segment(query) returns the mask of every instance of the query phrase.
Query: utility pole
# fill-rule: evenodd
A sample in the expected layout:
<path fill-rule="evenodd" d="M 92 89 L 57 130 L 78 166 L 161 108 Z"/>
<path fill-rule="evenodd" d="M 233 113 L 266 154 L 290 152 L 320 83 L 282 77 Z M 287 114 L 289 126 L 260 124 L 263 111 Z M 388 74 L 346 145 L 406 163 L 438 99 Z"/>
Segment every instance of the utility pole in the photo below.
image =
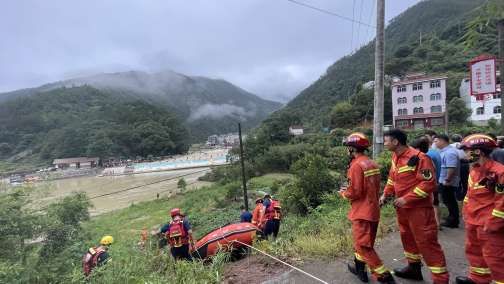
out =
<path fill-rule="evenodd" d="M 498 39 L 499 57 L 498 61 L 500 68 L 500 84 L 501 92 L 500 90 L 501 100 L 501 135 L 504 135 L 504 112 L 502 111 L 502 107 L 504 107 L 504 19 L 500 19 L 497 24 L 498 34 Z"/>
<path fill-rule="evenodd" d="M 384 113 L 384 29 L 385 7 L 385 0 L 377 0 L 377 16 L 376 27 L 375 50 L 375 75 L 374 98 L 374 109 L 373 132 L 373 158 L 376 159 L 379 154 L 383 151 L 383 135 Z"/>
<path fill-rule="evenodd" d="M 240 154 L 240 158 L 242 175 L 243 193 L 244 198 L 244 202 L 245 210 L 249 211 L 248 210 L 248 199 L 246 183 L 245 168 L 243 151 L 242 134 L 241 129 L 241 125 L 242 124 L 238 123 L 239 136 Z"/>

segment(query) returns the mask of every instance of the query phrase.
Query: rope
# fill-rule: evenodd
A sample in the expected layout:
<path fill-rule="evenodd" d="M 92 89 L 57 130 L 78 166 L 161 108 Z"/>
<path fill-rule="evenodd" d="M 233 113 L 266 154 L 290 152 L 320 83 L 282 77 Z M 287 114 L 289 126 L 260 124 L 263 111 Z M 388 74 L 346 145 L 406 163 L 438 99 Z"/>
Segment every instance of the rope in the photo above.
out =
<path fill-rule="evenodd" d="M 321 283 L 327 284 L 329 283 L 309 273 L 300 269 L 275 257 L 254 247 L 242 242 L 237 240 L 233 240 L 232 242 L 236 242 L 246 246 L 254 250 L 258 251 L 258 252 L 271 258 L 278 262 L 279 262 L 293 269 L 306 275 L 315 280 L 320 282 Z"/>
<path fill-rule="evenodd" d="M 297 271 L 302 273 L 307 276 L 321 283 L 327 284 L 329 283 L 315 276 L 292 265 L 281 260 L 276 257 L 269 254 L 254 247 L 242 242 L 238 240 L 230 240 L 223 236 L 223 239 L 231 243 L 235 242 L 243 245 L 259 252 L 260 253 L 269 257 L 276 261 L 281 263 Z M 219 227 L 222 228 L 222 227 L 223 226 Z"/>

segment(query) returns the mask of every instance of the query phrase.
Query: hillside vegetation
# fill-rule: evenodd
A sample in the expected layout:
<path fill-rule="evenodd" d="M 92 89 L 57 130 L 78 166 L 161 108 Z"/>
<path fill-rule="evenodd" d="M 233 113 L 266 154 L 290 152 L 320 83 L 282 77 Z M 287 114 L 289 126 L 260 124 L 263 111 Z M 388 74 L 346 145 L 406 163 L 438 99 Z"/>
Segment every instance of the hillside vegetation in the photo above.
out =
<path fill-rule="evenodd" d="M 114 157 L 146 157 L 150 155 L 158 156 L 184 153 L 189 147 L 189 139 L 188 132 L 179 119 L 173 112 L 152 105 L 142 101 L 120 97 L 89 87 L 62 88 L 42 93 L 32 97 L 23 97 L 0 104 L 0 157 L 12 162 L 29 161 L 50 161 L 55 158 L 86 156 L 95 156 L 103 158 Z"/>

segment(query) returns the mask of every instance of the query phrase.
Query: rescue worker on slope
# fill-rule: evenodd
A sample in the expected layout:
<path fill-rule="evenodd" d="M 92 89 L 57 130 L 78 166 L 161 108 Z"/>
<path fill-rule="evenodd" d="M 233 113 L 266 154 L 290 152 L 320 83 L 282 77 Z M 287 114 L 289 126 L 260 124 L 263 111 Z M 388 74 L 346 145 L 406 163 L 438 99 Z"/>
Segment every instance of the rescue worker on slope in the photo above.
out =
<path fill-rule="evenodd" d="M 281 206 L 279 200 L 273 198 L 267 193 L 264 198 L 264 206 L 265 210 L 264 217 L 265 222 L 264 232 L 264 236 L 268 239 L 269 235 L 273 235 L 273 240 L 276 240 L 279 231 L 281 219 Z"/>
<path fill-rule="evenodd" d="M 263 198 L 257 198 L 255 202 L 256 205 L 252 213 L 252 224 L 256 226 L 260 229 L 263 230 L 262 225 L 262 221 L 264 214 Z"/>
<path fill-rule="evenodd" d="M 365 135 L 361 133 L 353 133 L 346 138 L 344 144 L 347 148 L 351 161 L 347 174 L 348 182 L 348 186 L 340 188 L 339 192 L 342 197 L 350 201 L 351 208 L 348 214 L 348 218 L 352 223 L 352 231 L 355 253 L 354 265 L 348 264 L 349 271 L 356 275 L 362 282 L 368 282 L 368 276 L 365 268 L 366 264 L 369 266 L 370 270 L 380 283 L 395 283 L 390 271 L 386 268 L 374 249 L 374 245 L 380 216 L 379 202 L 380 182 L 380 170 L 376 163 L 368 158 L 365 152 L 371 144 Z"/>
<path fill-rule="evenodd" d="M 86 277 L 88 277 L 92 271 L 96 266 L 101 266 L 107 263 L 111 258 L 108 252 L 110 246 L 114 240 L 112 236 L 107 235 L 102 237 L 100 241 L 100 246 L 94 247 L 89 248 L 85 255 L 84 254 L 82 262 L 83 266 L 83 272 Z"/>
<path fill-rule="evenodd" d="M 414 280 L 423 280 L 421 269 L 421 261 L 422 257 L 431 271 L 433 283 L 449 283 L 449 275 L 447 270 L 445 257 L 438 240 L 438 229 L 434 214 L 432 194 L 436 187 L 435 171 L 431 160 L 424 153 L 407 146 L 407 134 L 397 128 L 384 133 L 384 145 L 388 150 L 393 152 L 389 176 L 383 194 L 380 198 L 380 204 L 383 205 L 389 197 L 395 196 L 394 204 L 396 210 L 401 239 L 406 257 L 409 265 L 401 269 L 394 269 L 395 276 Z"/>
<path fill-rule="evenodd" d="M 193 239 L 191 226 L 188 219 L 182 214 L 179 208 L 175 208 L 170 211 L 170 215 L 172 219 L 170 223 L 166 224 L 161 228 L 160 232 L 165 235 L 165 237 L 170 245 L 170 250 L 172 255 L 176 260 L 180 259 L 191 260 L 190 249 L 189 244 L 194 247 L 194 243 Z"/>
<path fill-rule="evenodd" d="M 464 201 L 463 213 L 465 224 L 466 233 L 465 252 L 470 265 L 468 277 L 457 277 L 455 282 L 460 284 L 485 283 L 504 283 L 504 165 L 492 160 L 491 153 L 497 146 L 496 142 L 489 136 L 481 134 L 475 134 L 467 137 L 462 141 L 461 147 L 466 151 L 466 155 L 472 163 L 468 181 L 468 191 Z"/>

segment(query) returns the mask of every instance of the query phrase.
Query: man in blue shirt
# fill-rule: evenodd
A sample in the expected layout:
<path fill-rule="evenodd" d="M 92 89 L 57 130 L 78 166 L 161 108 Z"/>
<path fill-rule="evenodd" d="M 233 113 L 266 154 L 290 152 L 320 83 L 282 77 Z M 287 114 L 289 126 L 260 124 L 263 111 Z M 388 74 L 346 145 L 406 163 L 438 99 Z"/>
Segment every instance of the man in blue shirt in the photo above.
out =
<path fill-rule="evenodd" d="M 449 215 L 441 225 L 446 227 L 455 228 L 459 227 L 459 210 L 456 198 L 456 193 L 460 184 L 460 161 L 458 151 L 450 145 L 448 136 L 444 134 L 440 134 L 435 137 L 434 142 L 441 155 L 441 170 L 438 183 L 439 183 L 438 189 L 441 194 L 443 202 L 448 209 Z"/>
<path fill-rule="evenodd" d="M 440 174 L 441 170 L 441 157 L 438 150 L 434 147 L 433 142 L 436 132 L 432 131 L 433 130 L 430 130 L 426 131 L 425 136 L 429 143 L 429 148 L 426 154 L 430 157 L 434 165 L 436 174 L 436 181 L 439 183 Z M 437 223 L 439 227 L 439 229 L 441 229 L 439 217 L 439 193 L 437 189 L 433 192 L 433 198 L 434 198 L 433 202 L 435 214 L 435 218 Z"/>
<path fill-rule="evenodd" d="M 240 208 L 241 209 L 240 222 L 252 222 L 252 214 L 244 208 L 246 207 L 242 205 Z"/>

